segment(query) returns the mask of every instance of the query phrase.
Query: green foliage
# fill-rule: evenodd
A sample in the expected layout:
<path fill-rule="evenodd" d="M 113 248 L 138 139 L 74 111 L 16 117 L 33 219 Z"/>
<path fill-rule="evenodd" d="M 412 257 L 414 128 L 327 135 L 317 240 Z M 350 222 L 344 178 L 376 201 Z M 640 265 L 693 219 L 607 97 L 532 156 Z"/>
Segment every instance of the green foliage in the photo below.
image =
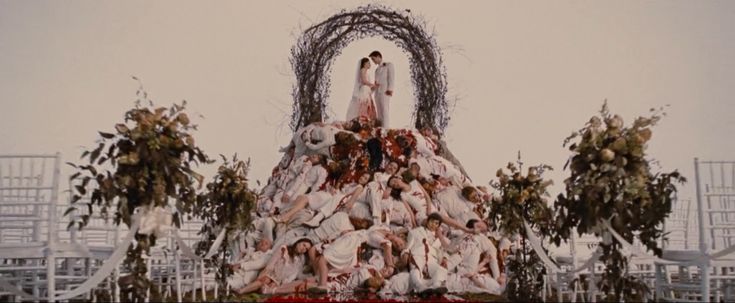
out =
<path fill-rule="evenodd" d="M 580 139 L 568 146 L 572 155 L 564 168 L 569 168 L 571 176 L 565 180 L 566 193 L 558 196 L 555 207 L 558 216 L 557 233 L 552 240 L 558 245 L 562 240 L 567 240 L 574 228 L 579 234 L 593 233 L 599 236 L 605 232 L 600 229 L 600 221 L 612 218 L 611 226 L 628 241 L 632 243 L 635 237 L 657 255 L 662 254 L 657 242 L 662 235 L 662 223 L 671 211 L 672 204 L 676 191 L 675 183 L 682 183 L 686 180 L 676 171 L 669 173 L 653 173 L 650 165 L 656 162 L 646 158 L 646 144 L 652 137 L 651 129 L 661 118 L 663 109 L 653 110 L 651 117 L 639 117 L 627 128 L 620 116 L 610 114 L 606 102 L 597 116 L 592 117 L 587 124 L 564 141 L 564 147 L 575 139 Z M 627 261 L 619 252 L 621 244 L 614 240 L 610 243 L 601 243 L 603 254 L 601 258 L 608 268 L 604 274 L 600 289 L 611 295 L 610 299 L 616 301 L 622 296 L 628 300 L 636 289 L 641 289 L 639 282 L 627 277 Z"/>
<path fill-rule="evenodd" d="M 123 123 L 115 124 L 115 132 L 99 132 L 100 138 L 97 148 L 82 152 L 82 160 L 86 159 L 88 163 L 78 164 L 69 163 L 78 171 L 69 178 L 74 185 L 72 189 L 72 204 L 67 214 L 75 209 L 83 214 L 71 223 L 70 227 L 75 224 L 81 229 L 88 224 L 92 212 L 98 208 L 104 217 L 114 207 L 114 222 L 117 226 L 121 222 L 131 227 L 133 214 L 138 209 L 151 209 L 156 206 L 165 207 L 171 200 L 175 201 L 177 210 L 182 213 L 190 213 L 197 199 L 195 180 L 201 185 L 204 177 L 192 170 L 192 166 L 211 162 L 195 143 L 190 131 L 197 129 L 195 125 L 191 125 L 185 110 L 186 102 L 169 108 L 161 107 L 155 108 L 152 102 L 147 99 L 147 93 L 140 88 L 137 93 L 138 99 L 134 108 L 126 112 Z M 145 277 L 146 268 L 142 258 L 155 243 L 155 235 L 135 234 L 135 242 L 129 249 L 125 263 L 132 274 L 131 280 L 133 300 L 143 300 L 146 290 L 150 288 L 150 283 Z M 89 196 L 89 202 L 83 202 L 83 196 Z M 150 106 L 142 106 L 145 102 Z"/>
<path fill-rule="evenodd" d="M 515 253 L 508 258 L 507 264 L 509 271 L 508 283 L 504 293 L 509 300 L 515 302 L 542 302 L 541 294 L 544 286 L 543 281 L 544 275 L 547 274 L 546 269 L 539 257 L 532 248 L 524 243 L 521 248 L 516 250 Z"/>
<path fill-rule="evenodd" d="M 246 162 L 239 161 L 235 155 L 230 163 L 226 157 L 221 156 L 224 162 L 219 168 L 218 172 L 213 181 L 207 184 L 205 193 L 199 196 L 192 215 L 203 219 L 204 223 L 200 232 L 204 240 L 198 243 L 196 251 L 199 255 L 203 255 L 212 245 L 219 232 L 224 228 L 227 230 L 218 254 L 214 255 L 209 261 L 219 265 L 216 277 L 223 289 L 222 294 L 226 285 L 226 279 L 230 272 L 226 262 L 229 258 L 228 240 L 232 238 L 232 234 L 249 228 L 252 220 L 251 213 L 255 206 L 257 199 L 256 193 L 248 188 L 247 177 L 250 161 Z"/>
<path fill-rule="evenodd" d="M 526 177 L 521 173 L 519 167 L 512 163 L 508 163 L 507 168 L 511 173 L 506 174 L 503 169 L 498 169 L 496 175 L 499 180 L 490 182 L 491 186 L 496 189 L 499 193 L 487 207 L 489 211 L 489 217 L 496 227 L 505 234 L 525 234 L 523 223 L 524 219 L 534 228 L 539 228 L 544 236 L 549 234 L 549 224 L 553 219 L 553 213 L 548 204 L 549 193 L 546 188 L 554 183 L 550 180 L 543 180 L 542 176 L 544 171 L 553 169 L 547 165 L 541 165 L 529 167 Z"/>
<path fill-rule="evenodd" d="M 493 224 L 488 226 L 494 226 L 506 235 L 522 235 L 521 247 L 508 260 L 508 269 L 510 273 L 505 293 L 508 299 L 522 302 L 541 301 L 540 293 L 543 289 L 543 276 L 545 272 L 544 266 L 539 257 L 526 242 L 527 237 L 524 225 L 524 221 L 542 237 L 549 236 L 552 232 L 554 216 L 552 210 L 547 203 L 548 193 L 546 188 L 552 184 L 552 180 L 544 181 L 542 176 L 545 170 L 552 170 L 550 166 L 546 165 L 530 166 L 525 177 L 521 172 L 520 153 L 519 155 L 519 167 L 510 162 L 506 167 L 511 172 L 507 175 L 503 169 L 499 169 L 496 174 L 498 181 L 491 181 L 490 185 L 498 191 L 499 195 L 494 197 L 492 203 L 488 204 L 489 218 Z"/>

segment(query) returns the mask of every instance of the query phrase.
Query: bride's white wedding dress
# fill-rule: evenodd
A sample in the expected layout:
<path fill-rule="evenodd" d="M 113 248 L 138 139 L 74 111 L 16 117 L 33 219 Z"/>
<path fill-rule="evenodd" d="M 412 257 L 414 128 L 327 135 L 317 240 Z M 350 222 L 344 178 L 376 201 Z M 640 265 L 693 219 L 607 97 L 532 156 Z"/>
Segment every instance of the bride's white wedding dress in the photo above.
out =
<path fill-rule="evenodd" d="M 370 119 L 374 119 L 377 117 L 377 113 L 373 97 L 373 93 L 370 85 L 372 84 L 368 75 L 367 69 L 358 69 L 357 77 L 354 90 L 353 91 L 353 95 L 347 110 L 346 121 L 350 121 L 359 117 L 365 117 Z"/>

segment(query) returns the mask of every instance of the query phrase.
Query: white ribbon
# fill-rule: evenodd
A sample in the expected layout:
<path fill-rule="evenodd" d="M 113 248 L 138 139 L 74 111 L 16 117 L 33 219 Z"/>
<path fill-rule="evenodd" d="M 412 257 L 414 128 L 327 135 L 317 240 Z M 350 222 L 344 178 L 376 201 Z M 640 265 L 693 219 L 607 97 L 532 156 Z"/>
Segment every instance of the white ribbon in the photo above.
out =
<path fill-rule="evenodd" d="M 139 232 L 140 234 L 147 235 L 154 234 L 157 238 L 161 238 L 165 236 L 167 231 L 172 228 L 173 216 L 170 210 L 160 206 L 156 206 L 151 211 L 148 206 L 143 209 L 144 214 L 141 220 L 141 226 Z"/>
<path fill-rule="evenodd" d="M 603 220 L 602 223 L 610 232 L 613 237 L 620 242 L 624 250 L 630 251 L 632 255 L 641 256 L 646 256 L 654 259 L 654 261 L 659 263 L 676 264 L 684 265 L 685 264 L 695 264 L 708 262 L 725 256 L 735 252 L 735 246 L 731 246 L 725 249 L 718 251 L 717 253 L 711 254 L 706 253 L 694 259 L 683 261 L 660 258 L 650 255 L 646 252 L 626 241 L 620 234 L 615 231 L 609 223 L 609 220 Z"/>
<path fill-rule="evenodd" d="M 126 256 L 127 250 L 140 226 L 140 215 L 136 214 L 133 218 L 133 223 L 127 235 L 112 254 L 95 273 L 75 289 L 57 296 L 52 300 L 48 300 L 48 298 L 40 298 L 20 290 L 15 286 L 10 283 L 3 278 L 0 278 L 0 287 L 15 295 L 27 298 L 35 301 L 65 301 L 88 292 L 94 288 L 108 277 L 117 266 L 122 259 Z"/>
<path fill-rule="evenodd" d="M 198 261 L 211 258 L 213 256 L 217 253 L 224 239 L 226 232 L 226 228 L 223 228 L 204 257 L 199 257 L 193 250 L 193 249 L 186 244 L 183 239 L 178 233 L 178 231 L 174 231 L 174 236 L 177 243 L 182 251 L 182 255 L 188 258 Z"/>
<path fill-rule="evenodd" d="M 524 218 L 524 225 L 528 239 L 533 249 L 540 258 L 545 265 L 553 271 L 560 272 L 562 271 L 550 258 L 545 252 L 541 244 L 541 240 L 537 237 Z M 602 255 L 602 252 L 598 248 L 589 259 L 582 264 L 581 266 L 570 271 L 572 273 L 577 273 L 587 269 L 594 265 L 599 259 Z M 575 266 L 576 264 L 571 265 Z"/>
<path fill-rule="evenodd" d="M 127 235 L 108 259 L 104 261 L 102 266 L 91 276 L 76 288 L 68 292 L 62 294 L 49 301 L 62 301 L 70 299 L 89 292 L 107 278 L 118 265 L 126 255 L 128 247 L 132 242 L 136 233 L 147 234 L 153 233 L 159 237 L 165 236 L 165 232 L 171 229 L 172 213 L 161 207 L 157 207 L 152 210 L 145 208 L 140 212 L 134 215 L 133 219 L 133 223 Z M 195 254 L 193 250 L 185 243 L 176 230 L 174 230 L 174 236 L 184 256 L 199 261 L 210 258 L 216 254 L 224 239 L 226 232 L 226 228 L 223 228 L 205 256 L 201 257 Z M 25 292 L 2 277 L 0 277 L 0 287 L 14 295 L 36 301 L 45 301 L 49 298 L 43 298 L 32 295 Z"/>

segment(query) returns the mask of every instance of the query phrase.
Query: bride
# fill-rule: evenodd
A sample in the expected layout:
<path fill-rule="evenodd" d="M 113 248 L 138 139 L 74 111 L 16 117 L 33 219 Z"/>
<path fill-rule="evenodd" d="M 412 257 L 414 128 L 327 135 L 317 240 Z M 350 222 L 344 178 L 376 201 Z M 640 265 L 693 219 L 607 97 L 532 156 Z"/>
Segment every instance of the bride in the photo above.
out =
<path fill-rule="evenodd" d="M 376 118 L 377 114 L 372 94 L 372 90 L 376 87 L 375 83 L 370 81 L 368 74 L 368 69 L 371 67 L 369 58 L 362 58 L 359 62 L 353 93 L 347 112 L 346 121 L 350 121 L 359 117 L 365 117 L 371 119 L 371 120 Z"/>

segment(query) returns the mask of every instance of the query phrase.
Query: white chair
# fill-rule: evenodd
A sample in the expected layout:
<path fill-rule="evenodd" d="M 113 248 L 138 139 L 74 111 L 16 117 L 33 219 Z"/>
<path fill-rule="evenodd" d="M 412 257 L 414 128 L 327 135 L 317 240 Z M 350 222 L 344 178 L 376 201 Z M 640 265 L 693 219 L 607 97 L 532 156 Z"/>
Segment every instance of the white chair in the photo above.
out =
<path fill-rule="evenodd" d="M 734 300 L 732 293 L 735 277 L 735 253 L 725 254 L 733 248 L 735 233 L 735 161 L 701 161 L 694 159 L 697 199 L 698 249 L 687 247 L 683 249 L 664 249 L 663 254 L 663 261 L 656 261 L 656 298 L 661 301 L 687 301 L 691 302 L 706 301 Z"/>
<path fill-rule="evenodd" d="M 218 289 L 215 278 L 215 274 L 216 268 L 212 268 L 203 261 L 196 258 L 189 258 L 183 254 L 179 246 L 176 257 L 179 259 L 182 291 L 185 292 L 190 291 L 195 298 L 196 290 L 200 290 L 200 295 L 202 300 L 207 300 L 206 291 L 208 289 L 214 288 L 217 297 Z M 193 249 L 195 249 L 198 243 L 202 240 L 202 236 L 198 234 L 203 226 L 203 222 L 196 220 L 189 220 L 182 224 L 178 232 L 183 240 L 184 244 Z"/>
<path fill-rule="evenodd" d="M 98 206 L 92 206 L 93 212 L 87 225 L 81 231 L 76 224 L 67 229 L 69 222 L 76 222 L 83 212 L 77 209 L 65 216 L 63 215 L 70 206 L 71 196 L 70 191 L 69 202 L 58 207 L 59 237 L 59 244 L 67 247 L 58 258 L 63 258 L 62 266 L 56 272 L 63 272 L 70 281 L 60 286 L 67 291 L 74 288 L 89 277 L 93 275 L 112 254 L 117 247 L 121 239 L 128 232 L 127 225 L 114 226 L 112 215 L 108 218 L 103 217 Z M 107 289 L 113 300 L 117 300 L 117 285 L 116 281 L 119 276 L 119 268 L 114 274 L 99 285 Z M 86 204 L 90 202 L 90 197 L 84 196 L 75 205 L 86 210 Z M 93 293 L 87 299 L 95 300 Z M 115 204 L 113 204 L 110 212 L 114 213 Z M 70 184 L 70 189 L 76 184 Z"/>
<path fill-rule="evenodd" d="M 550 271 L 551 276 L 548 285 L 555 290 L 558 302 L 576 302 L 578 299 L 583 302 L 594 302 L 597 294 L 596 286 L 596 282 L 599 278 L 597 273 L 600 272 L 602 265 L 597 262 L 589 268 L 574 273 L 574 269 L 582 267 L 593 255 L 599 245 L 601 239 L 591 234 L 585 234 L 578 236 L 576 232 L 572 232 L 569 243 L 569 254 L 559 255 L 554 258 L 559 265 L 562 271 L 558 272 Z"/>
<path fill-rule="evenodd" d="M 29 290 L 36 296 L 55 296 L 55 276 L 56 226 L 55 222 L 56 204 L 58 196 L 61 154 L 57 153 L 52 155 L 0 155 L 0 278 L 13 282 L 23 291 Z"/>

